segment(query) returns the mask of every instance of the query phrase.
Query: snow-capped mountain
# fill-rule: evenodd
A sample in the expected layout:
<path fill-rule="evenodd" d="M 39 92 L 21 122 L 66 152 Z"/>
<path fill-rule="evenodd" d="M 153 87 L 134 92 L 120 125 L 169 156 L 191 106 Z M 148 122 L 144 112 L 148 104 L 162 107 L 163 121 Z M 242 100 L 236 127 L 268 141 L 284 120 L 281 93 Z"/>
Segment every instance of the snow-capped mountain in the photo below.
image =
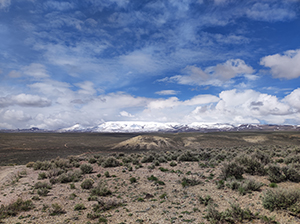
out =
<path fill-rule="evenodd" d="M 300 125 L 280 125 L 258 124 L 242 124 L 238 125 L 217 123 L 204 123 L 194 122 L 189 124 L 173 123 L 148 122 L 140 121 L 112 121 L 110 122 L 104 122 L 98 125 L 92 126 L 85 126 L 78 123 L 70 127 L 63 128 L 56 130 L 49 130 L 41 129 L 34 127 L 27 129 L 18 129 L 0 130 L 0 132 L 57 132 L 61 133 L 68 132 L 88 132 L 111 133 L 134 133 L 167 132 L 171 132 L 175 133 L 180 132 L 212 132 L 235 131 L 300 131 Z"/>
<path fill-rule="evenodd" d="M 233 125 L 231 124 L 207 123 L 202 123 L 196 122 L 188 124 L 172 123 L 149 122 L 137 121 L 112 121 L 110 122 L 103 122 L 102 124 L 91 127 L 85 127 L 79 124 L 77 124 L 68 128 L 64 128 L 57 131 L 60 132 L 85 132 L 118 133 L 124 133 L 145 132 L 143 133 L 152 132 L 190 132 L 195 131 L 199 132 L 226 131 L 244 131 L 267 130 L 271 131 L 278 130 L 300 130 L 300 126 L 288 125 L 270 125 L 248 124 Z"/>

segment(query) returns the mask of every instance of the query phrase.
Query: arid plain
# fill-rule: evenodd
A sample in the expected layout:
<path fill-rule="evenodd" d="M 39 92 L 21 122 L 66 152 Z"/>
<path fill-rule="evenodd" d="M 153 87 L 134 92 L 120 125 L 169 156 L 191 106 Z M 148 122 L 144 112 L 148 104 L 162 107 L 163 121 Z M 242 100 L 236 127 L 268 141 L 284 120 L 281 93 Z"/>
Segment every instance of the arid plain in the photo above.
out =
<path fill-rule="evenodd" d="M 0 133 L 0 222 L 7 223 L 300 223 L 300 132 L 219 132 L 217 133 L 158 133 L 138 134 L 60 133 Z"/>

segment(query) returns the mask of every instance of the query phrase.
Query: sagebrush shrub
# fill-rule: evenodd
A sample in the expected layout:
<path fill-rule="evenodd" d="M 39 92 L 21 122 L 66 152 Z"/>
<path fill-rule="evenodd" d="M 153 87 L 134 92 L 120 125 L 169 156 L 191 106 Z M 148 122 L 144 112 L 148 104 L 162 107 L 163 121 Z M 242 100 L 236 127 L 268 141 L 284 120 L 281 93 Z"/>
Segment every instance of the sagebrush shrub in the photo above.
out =
<path fill-rule="evenodd" d="M 20 212 L 24 211 L 28 211 L 34 208 L 34 206 L 31 200 L 22 201 L 24 200 L 20 198 L 18 198 L 17 201 L 14 202 L 9 204 L 10 205 L 4 206 L 3 203 L 0 207 L 0 223 L 2 219 L 6 218 L 10 216 L 15 216 Z"/>
<path fill-rule="evenodd" d="M 252 157 L 248 155 L 242 155 L 238 157 L 234 160 L 237 162 L 242 166 L 244 167 L 244 172 L 253 175 L 265 175 L 266 171 L 264 168 L 264 164 L 259 160 L 256 158 Z"/>
<path fill-rule="evenodd" d="M 278 183 L 283 181 L 287 179 L 286 178 L 281 169 L 280 166 L 272 164 L 270 164 L 267 169 L 268 176 L 269 176 L 268 178 L 270 182 Z"/>
<path fill-rule="evenodd" d="M 93 171 L 93 167 L 89 164 L 82 164 L 80 167 L 80 168 L 82 172 L 82 173 L 87 174 L 91 173 Z"/>
<path fill-rule="evenodd" d="M 110 156 L 112 157 L 108 157 L 102 164 L 101 163 L 102 167 L 115 167 L 120 166 L 120 162 L 114 157 Z"/>
<path fill-rule="evenodd" d="M 76 204 L 74 208 L 74 211 L 78 211 L 86 209 L 87 208 L 83 205 L 85 204 L 79 203 L 81 204 Z"/>
<path fill-rule="evenodd" d="M 94 181 L 91 179 L 86 179 L 80 184 L 82 185 L 80 185 L 82 189 L 91 189 L 93 186 Z"/>
<path fill-rule="evenodd" d="M 243 177 L 244 170 L 242 166 L 241 166 L 236 162 L 231 162 L 227 163 L 224 163 L 222 168 L 221 169 L 221 173 L 220 177 L 225 180 L 230 177 L 233 177 L 237 179 L 242 179 Z"/>
<path fill-rule="evenodd" d="M 180 161 L 198 161 L 198 158 L 189 151 L 185 151 L 187 152 L 184 152 L 178 156 L 177 160 Z"/>
<path fill-rule="evenodd" d="M 107 185 L 105 181 L 101 180 L 100 180 L 97 185 L 97 186 L 92 189 L 91 190 L 91 196 L 106 196 L 111 194 L 112 193 L 107 187 Z"/>
<path fill-rule="evenodd" d="M 66 212 L 59 204 L 55 203 L 51 205 L 52 209 L 50 209 L 50 214 L 51 216 L 58 215 L 66 213 Z"/>
<path fill-rule="evenodd" d="M 146 155 L 142 158 L 141 163 L 144 163 L 153 162 L 155 158 L 153 155 Z"/>
<path fill-rule="evenodd" d="M 284 189 L 276 188 L 278 189 L 270 190 L 270 189 L 266 191 L 262 199 L 262 203 L 264 208 L 269 210 L 272 211 L 276 209 L 278 210 L 281 209 L 287 209 L 294 205 L 298 202 L 300 202 L 300 190 L 298 189 Z"/>
<path fill-rule="evenodd" d="M 293 167 L 289 166 L 285 167 L 282 167 L 281 170 L 282 170 L 284 174 L 286 179 L 292 182 L 296 182 L 296 183 L 300 182 L 300 174 L 298 170 Z"/>
<path fill-rule="evenodd" d="M 50 189 L 52 188 L 50 184 L 46 182 L 42 182 L 38 181 L 40 182 L 35 183 L 34 188 L 37 189 L 45 188 Z"/>

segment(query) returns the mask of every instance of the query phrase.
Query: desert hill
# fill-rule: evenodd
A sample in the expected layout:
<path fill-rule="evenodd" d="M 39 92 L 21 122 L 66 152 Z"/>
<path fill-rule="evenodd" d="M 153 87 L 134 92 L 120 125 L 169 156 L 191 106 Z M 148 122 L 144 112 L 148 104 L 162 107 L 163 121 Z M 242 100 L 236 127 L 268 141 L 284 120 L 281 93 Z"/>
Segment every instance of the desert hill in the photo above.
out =
<path fill-rule="evenodd" d="M 138 136 L 137 136 L 121 142 L 114 146 L 113 149 L 124 150 L 152 150 L 165 150 L 170 149 L 168 150 L 174 149 L 178 149 L 182 147 L 172 140 L 171 139 L 157 136 L 145 135 L 140 135 Z"/>

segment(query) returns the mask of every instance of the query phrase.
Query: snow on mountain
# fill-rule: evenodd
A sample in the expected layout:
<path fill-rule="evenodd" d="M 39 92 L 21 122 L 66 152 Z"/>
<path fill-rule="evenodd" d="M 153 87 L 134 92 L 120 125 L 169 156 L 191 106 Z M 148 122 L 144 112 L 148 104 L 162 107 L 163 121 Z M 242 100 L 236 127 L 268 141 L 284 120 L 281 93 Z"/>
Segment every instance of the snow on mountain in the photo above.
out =
<path fill-rule="evenodd" d="M 286 125 L 271 125 L 249 124 L 242 124 L 238 125 L 215 123 L 204 123 L 194 122 L 189 124 L 171 123 L 150 122 L 136 121 L 112 121 L 110 122 L 105 122 L 99 125 L 92 127 L 85 127 L 79 124 L 66 128 L 63 128 L 57 131 L 60 132 L 95 132 L 118 133 L 151 132 L 184 132 L 197 131 L 201 132 L 220 131 L 238 131 L 273 130 L 291 130 L 293 129 L 300 130 L 300 126 Z"/>
<path fill-rule="evenodd" d="M 106 122 L 102 124 L 98 125 L 98 127 L 93 128 L 93 131 L 98 132 L 145 132 L 170 131 L 176 131 L 176 127 L 180 126 L 180 124 L 178 123 L 166 123 L 152 122 L 148 122 L 134 121 L 136 122 L 128 121 L 118 121 L 116 122 Z"/>
<path fill-rule="evenodd" d="M 74 125 L 70 127 L 66 128 L 59 129 L 57 132 L 82 132 L 87 131 L 88 128 L 85 127 L 77 123 L 77 124 Z"/>

